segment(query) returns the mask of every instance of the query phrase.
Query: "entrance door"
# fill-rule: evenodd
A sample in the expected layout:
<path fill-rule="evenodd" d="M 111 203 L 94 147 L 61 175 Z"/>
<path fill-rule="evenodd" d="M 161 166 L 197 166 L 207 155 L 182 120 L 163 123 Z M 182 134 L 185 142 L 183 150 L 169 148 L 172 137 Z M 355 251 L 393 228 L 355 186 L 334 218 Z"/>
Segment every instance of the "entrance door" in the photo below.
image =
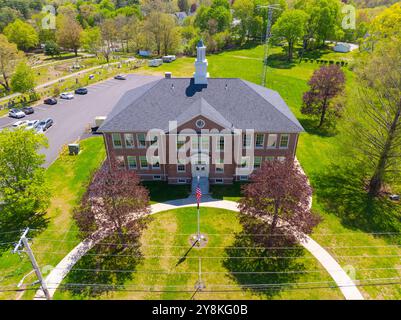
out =
<path fill-rule="evenodd" d="M 199 176 L 200 177 L 208 177 L 209 175 L 209 156 L 206 154 L 199 153 L 197 154 L 192 156 L 191 160 L 192 168 L 192 176 L 195 177 Z"/>

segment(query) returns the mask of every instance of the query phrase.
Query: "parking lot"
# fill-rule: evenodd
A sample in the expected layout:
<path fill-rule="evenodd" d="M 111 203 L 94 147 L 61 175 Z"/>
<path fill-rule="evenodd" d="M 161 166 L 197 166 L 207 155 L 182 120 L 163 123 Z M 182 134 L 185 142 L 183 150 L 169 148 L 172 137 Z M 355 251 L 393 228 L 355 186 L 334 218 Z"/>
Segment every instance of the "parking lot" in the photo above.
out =
<path fill-rule="evenodd" d="M 63 146 L 67 144 L 75 141 L 83 136 L 87 127 L 94 126 L 94 120 L 96 116 L 107 116 L 117 101 L 126 91 L 137 87 L 156 79 L 157 77 L 141 75 L 128 75 L 127 80 L 118 80 L 112 79 L 96 84 L 87 87 L 89 91 L 87 95 L 75 95 L 74 99 L 68 100 L 58 99 L 58 104 L 54 105 L 46 105 L 42 104 L 34 108 L 36 113 L 27 116 L 22 119 L 15 119 L 7 117 L 0 118 L 0 129 L 10 126 L 18 120 L 40 120 L 48 118 L 53 119 L 54 123 L 52 127 L 46 131 L 46 135 L 49 141 L 49 148 L 39 151 L 47 156 L 45 165 L 47 166 L 57 159 L 59 153 Z"/>

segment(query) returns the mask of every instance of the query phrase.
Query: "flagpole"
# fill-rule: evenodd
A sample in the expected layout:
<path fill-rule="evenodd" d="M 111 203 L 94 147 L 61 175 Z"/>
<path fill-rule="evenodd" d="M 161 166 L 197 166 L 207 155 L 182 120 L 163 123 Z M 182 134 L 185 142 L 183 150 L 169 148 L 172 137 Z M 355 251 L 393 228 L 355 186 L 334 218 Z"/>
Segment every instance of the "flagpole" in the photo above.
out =
<path fill-rule="evenodd" d="M 198 246 L 200 243 L 200 215 L 199 200 L 197 203 L 197 234 Z M 199 186 L 200 176 L 197 176 L 198 188 Z"/>

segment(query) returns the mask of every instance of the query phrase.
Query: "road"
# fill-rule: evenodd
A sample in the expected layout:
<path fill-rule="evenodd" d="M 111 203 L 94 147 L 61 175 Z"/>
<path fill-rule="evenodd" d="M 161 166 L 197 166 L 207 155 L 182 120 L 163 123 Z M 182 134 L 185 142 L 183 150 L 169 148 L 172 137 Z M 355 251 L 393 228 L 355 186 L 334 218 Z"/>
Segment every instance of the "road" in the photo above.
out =
<path fill-rule="evenodd" d="M 64 145 L 75 141 L 84 135 L 86 127 L 94 125 L 94 120 L 96 116 L 107 116 L 121 96 L 128 90 L 138 87 L 156 79 L 154 76 L 137 75 L 128 75 L 126 81 L 111 79 L 87 87 L 89 91 L 87 95 L 75 95 L 74 100 L 64 100 L 58 99 L 58 104 L 53 106 L 42 105 L 35 107 L 35 113 L 22 119 L 27 120 L 53 118 L 54 124 L 46 133 L 49 143 L 49 148 L 39 151 L 46 156 L 45 166 L 49 166 L 58 156 L 61 149 Z M 7 127 L 19 120 L 6 117 L 0 118 L 0 128 Z"/>

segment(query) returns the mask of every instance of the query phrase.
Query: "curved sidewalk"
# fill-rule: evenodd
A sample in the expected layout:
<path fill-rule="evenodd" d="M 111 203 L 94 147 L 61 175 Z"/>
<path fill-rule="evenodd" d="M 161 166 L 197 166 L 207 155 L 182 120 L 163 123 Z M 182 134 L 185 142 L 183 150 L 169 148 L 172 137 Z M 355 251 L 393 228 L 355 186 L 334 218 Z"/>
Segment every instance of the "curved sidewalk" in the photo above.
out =
<path fill-rule="evenodd" d="M 343 294 L 346 300 L 363 300 L 364 298 L 353 281 L 341 267 L 335 259 L 322 247 L 318 243 L 308 236 L 303 239 L 300 244 L 306 248 L 321 264 L 333 279 Z M 78 260 L 83 256 L 102 239 L 101 236 L 97 241 L 89 240 L 85 240 L 79 244 L 63 258 L 60 262 L 50 273 L 45 280 L 51 296 L 52 297 L 64 278 L 73 267 Z M 168 210 L 172 210 L 184 207 L 188 207 L 196 205 L 196 198 L 192 196 L 188 198 L 170 201 L 163 203 L 158 203 L 151 206 L 151 214 Z M 217 200 L 210 197 L 204 197 L 202 200 L 202 206 L 207 207 L 219 208 L 239 212 L 236 202 L 224 200 Z M 45 299 L 43 291 L 40 288 L 33 299 L 37 300 L 41 300 Z M 102 233 L 103 238 L 108 234 Z"/>

